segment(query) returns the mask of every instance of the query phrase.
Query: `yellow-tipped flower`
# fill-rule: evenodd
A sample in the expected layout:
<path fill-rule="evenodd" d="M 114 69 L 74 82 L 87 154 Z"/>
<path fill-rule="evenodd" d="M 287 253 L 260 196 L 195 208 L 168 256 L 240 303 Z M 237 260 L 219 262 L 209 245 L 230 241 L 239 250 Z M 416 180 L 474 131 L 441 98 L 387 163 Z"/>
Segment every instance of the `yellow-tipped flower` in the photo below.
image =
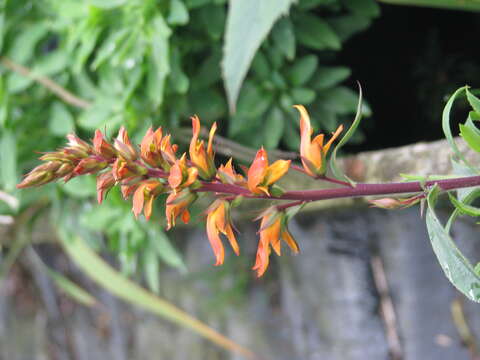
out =
<path fill-rule="evenodd" d="M 198 169 L 195 167 L 187 167 L 186 154 L 184 154 L 180 159 L 176 160 L 175 164 L 171 167 L 169 176 L 168 177 L 168 182 L 170 186 L 174 192 L 178 192 L 180 190 L 188 187 L 195 183 L 198 177 Z"/>
<path fill-rule="evenodd" d="M 279 257 L 281 254 L 281 244 L 280 237 L 285 241 L 294 253 L 298 253 L 299 249 L 298 245 L 291 235 L 287 227 L 286 214 L 272 207 L 266 210 L 261 216 L 261 223 L 259 232 L 260 236 L 256 257 L 256 261 L 252 269 L 257 272 L 257 277 L 261 277 L 265 272 L 269 264 L 269 255 L 270 257 L 271 247 Z"/>
<path fill-rule="evenodd" d="M 190 214 L 187 208 L 197 199 L 197 195 L 187 188 L 177 193 L 172 192 L 166 199 L 166 209 L 167 231 L 175 225 L 176 219 L 179 215 L 184 223 L 188 223 L 190 219 Z"/>
<path fill-rule="evenodd" d="M 308 113 L 304 106 L 300 105 L 293 106 L 300 112 L 300 132 L 301 140 L 300 149 L 301 161 L 306 172 L 313 177 L 324 175 L 327 169 L 326 164 L 326 156 L 333 142 L 343 130 L 343 125 L 340 125 L 334 133 L 329 141 L 324 145 L 324 135 L 322 134 L 317 135 L 312 141 L 311 138 L 313 131 L 310 122 L 310 118 Z"/>
<path fill-rule="evenodd" d="M 227 237 L 236 255 L 239 255 L 239 247 L 232 229 L 230 214 L 230 205 L 228 201 L 222 200 L 216 200 L 209 208 L 207 211 L 207 215 L 206 228 L 208 237 L 216 259 L 215 267 L 224 263 L 224 247 L 219 235 L 220 232 Z"/>
<path fill-rule="evenodd" d="M 213 138 L 217 128 L 216 122 L 213 124 L 210 130 L 207 148 L 205 151 L 204 140 L 199 140 L 200 128 L 200 119 L 196 116 L 191 117 L 193 134 L 190 144 L 189 151 L 191 161 L 198 169 L 200 177 L 206 180 L 210 180 L 216 173 L 216 169 L 214 161 Z"/>
<path fill-rule="evenodd" d="M 265 194 L 270 196 L 269 187 L 272 185 L 288 172 L 291 160 L 278 160 L 269 166 L 267 152 L 262 147 L 257 153 L 253 162 L 248 170 L 247 177 L 247 186 L 250 191 L 255 194 Z"/>

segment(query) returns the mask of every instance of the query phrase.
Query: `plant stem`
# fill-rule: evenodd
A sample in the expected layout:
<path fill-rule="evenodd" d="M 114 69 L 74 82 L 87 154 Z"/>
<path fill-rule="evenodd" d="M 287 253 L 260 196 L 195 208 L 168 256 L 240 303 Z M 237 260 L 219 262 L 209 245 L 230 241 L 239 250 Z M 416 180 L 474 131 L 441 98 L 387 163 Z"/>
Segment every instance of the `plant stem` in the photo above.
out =
<path fill-rule="evenodd" d="M 469 177 L 462 177 L 450 179 L 436 180 L 428 181 L 424 183 L 418 182 L 384 183 L 386 184 L 364 184 L 360 183 L 353 187 L 347 187 L 330 189 L 295 191 L 289 191 L 278 197 L 273 197 L 253 195 L 248 189 L 235 185 L 204 182 L 201 188 L 196 191 L 203 192 L 213 192 L 240 195 L 250 198 L 285 200 L 314 201 L 331 199 L 378 195 L 398 194 L 407 193 L 415 193 L 424 191 L 424 187 L 430 187 L 436 184 L 444 191 L 476 186 L 480 186 L 480 176 L 471 176 Z"/>

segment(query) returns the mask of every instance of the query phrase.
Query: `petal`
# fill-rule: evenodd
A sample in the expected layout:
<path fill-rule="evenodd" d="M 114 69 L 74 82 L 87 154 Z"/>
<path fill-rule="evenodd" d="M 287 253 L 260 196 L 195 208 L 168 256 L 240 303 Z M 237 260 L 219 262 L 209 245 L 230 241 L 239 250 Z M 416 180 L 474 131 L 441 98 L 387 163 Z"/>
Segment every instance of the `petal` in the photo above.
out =
<path fill-rule="evenodd" d="M 144 204 L 144 193 L 145 185 L 141 184 L 135 191 L 133 198 L 133 205 L 132 210 L 136 218 L 138 218 L 138 216 L 141 212 L 143 208 Z"/>
<path fill-rule="evenodd" d="M 188 224 L 190 220 L 190 214 L 188 210 L 187 209 L 183 210 L 183 211 L 181 215 L 181 218 L 184 223 L 184 224 Z"/>
<path fill-rule="evenodd" d="M 341 124 L 337 129 L 330 139 L 325 145 L 323 148 L 323 153 L 326 154 L 334 140 L 338 137 L 343 130 L 343 125 Z"/>
<path fill-rule="evenodd" d="M 207 151 L 208 156 L 213 157 L 213 141 L 214 135 L 217 129 L 217 125 L 216 122 L 214 122 L 210 129 L 208 142 Z"/>
<path fill-rule="evenodd" d="M 182 184 L 183 178 L 182 170 L 179 163 L 177 161 L 170 169 L 169 177 L 168 178 L 168 182 L 172 189 L 176 189 L 177 188 Z"/>
<path fill-rule="evenodd" d="M 264 178 L 267 171 L 268 163 L 268 159 L 267 152 L 262 147 L 257 153 L 255 158 L 250 167 L 247 174 L 248 180 L 248 187 L 253 193 L 258 185 L 258 184 L 262 182 Z"/>
<path fill-rule="evenodd" d="M 224 248 L 219 235 L 218 229 L 216 225 L 216 217 L 217 213 L 216 211 L 209 214 L 207 218 L 207 224 L 206 228 L 209 241 L 213 251 L 216 258 L 216 263 L 213 265 L 217 266 L 223 264 L 224 260 Z"/>
<path fill-rule="evenodd" d="M 269 259 L 270 251 L 268 243 L 265 242 L 265 240 L 260 239 L 257 250 L 256 256 L 256 260 L 254 266 L 251 268 L 257 272 L 257 277 L 261 277 L 265 272 L 268 267 L 269 263 Z"/>
<path fill-rule="evenodd" d="M 145 203 L 144 208 L 144 214 L 147 220 L 149 220 L 151 216 L 153 206 L 153 202 L 155 197 L 154 196 L 150 196 Z"/>
<path fill-rule="evenodd" d="M 236 255 L 238 256 L 240 252 L 239 246 L 237 242 L 231 226 L 230 225 L 228 223 L 225 229 L 226 235 L 233 250 Z"/>
<path fill-rule="evenodd" d="M 284 229 L 281 233 L 282 238 L 288 245 L 295 254 L 299 252 L 299 247 L 297 243 L 291 235 L 288 230 L 289 229 Z"/>
<path fill-rule="evenodd" d="M 291 161 L 292 160 L 277 160 L 271 165 L 267 168 L 267 172 L 265 178 L 265 183 L 267 186 L 270 185 L 274 183 L 282 177 L 288 172 Z"/>

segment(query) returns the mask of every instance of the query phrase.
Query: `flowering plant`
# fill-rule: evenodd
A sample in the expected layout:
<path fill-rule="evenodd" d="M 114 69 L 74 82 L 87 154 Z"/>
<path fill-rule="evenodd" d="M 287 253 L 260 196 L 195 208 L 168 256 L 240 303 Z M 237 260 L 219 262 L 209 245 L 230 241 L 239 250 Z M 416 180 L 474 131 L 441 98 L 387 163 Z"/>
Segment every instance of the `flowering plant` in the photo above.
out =
<path fill-rule="evenodd" d="M 235 254 L 239 255 L 240 250 L 230 212 L 239 199 L 263 199 L 278 202 L 265 208 L 255 220 L 260 220 L 258 249 L 253 267 L 258 277 L 262 276 L 268 268 L 271 249 L 280 256 L 282 239 L 295 254 L 301 250 L 288 229 L 288 222 L 298 209 L 312 201 L 345 197 L 397 194 L 411 194 L 406 198 L 385 197 L 371 201 L 372 206 L 391 209 L 411 206 L 417 203 L 427 204 L 427 226 L 434 250 L 447 276 L 457 288 L 473 301 L 480 301 L 480 275 L 460 252 L 448 234 L 451 224 L 460 213 L 479 217 L 480 210 L 470 204 L 480 194 L 470 189 L 480 185 L 478 172 L 459 151 L 452 136 L 449 123 L 449 113 L 454 100 L 464 92 L 473 109 L 465 123 L 460 126 L 461 136 L 473 150 L 480 151 L 480 132 L 475 126 L 473 121 L 480 118 L 480 100 L 465 87 L 456 91 L 446 105 L 443 118 L 443 127 L 447 140 L 454 152 L 453 161 L 471 176 L 423 178 L 408 182 L 377 184 L 357 184 L 340 172 L 335 163 L 337 151 L 352 135 L 359 123 L 362 103 L 361 93 L 354 122 L 335 148 L 329 164 L 334 176 L 328 176 L 327 154 L 336 138 L 341 134 L 343 127 L 339 127 L 325 145 L 323 133 L 311 138 L 313 132 L 307 110 L 301 105 L 295 105 L 300 114 L 300 135 L 301 141 L 299 155 L 302 166 L 281 159 L 269 164 L 267 151 L 263 147 L 258 150 L 250 166 L 237 171 L 231 159 L 217 167 L 214 150 L 216 123 L 211 127 L 206 145 L 200 138 L 200 119 L 196 116 L 191 117 L 193 130 L 188 153 L 179 154 L 177 145 L 171 143 L 171 135 L 163 133 L 161 128 L 154 130 L 150 128 L 143 138 L 139 147 L 133 145 L 125 128 L 121 128 L 116 138 L 110 143 L 100 131 L 96 131 L 92 143 L 87 143 L 73 134 L 67 135 L 68 145 L 56 151 L 43 154 L 40 159 L 45 162 L 32 170 L 17 187 L 24 188 L 42 185 L 60 179 L 68 181 L 74 177 L 86 174 L 97 174 L 97 202 L 102 202 L 108 190 L 115 186 L 120 186 L 123 197 L 127 199 L 132 198 L 132 211 L 137 218 L 142 212 L 148 220 L 153 212 L 153 203 L 160 194 L 166 194 L 165 211 L 167 229 L 174 227 L 178 217 L 186 224 L 190 219 L 189 207 L 196 201 L 200 193 L 208 192 L 214 194 L 216 200 L 205 210 L 207 235 L 214 253 L 215 265 L 223 265 L 225 253 L 221 235 L 226 237 Z M 318 190 L 284 190 L 276 183 L 290 170 L 298 171 L 316 179 L 332 183 L 335 187 Z M 439 222 L 433 211 L 439 192 L 448 192 L 456 209 L 446 227 Z M 450 191 L 468 187 L 455 197 Z"/>

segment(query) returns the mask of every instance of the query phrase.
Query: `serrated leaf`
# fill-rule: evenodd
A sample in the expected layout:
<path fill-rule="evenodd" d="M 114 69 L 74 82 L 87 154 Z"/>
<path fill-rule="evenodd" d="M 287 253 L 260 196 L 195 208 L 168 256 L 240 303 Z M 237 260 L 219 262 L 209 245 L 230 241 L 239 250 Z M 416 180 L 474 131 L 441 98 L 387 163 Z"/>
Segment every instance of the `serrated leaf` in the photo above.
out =
<path fill-rule="evenodd" d="M 344 67 L 339 66 L 337 67 L 319 67 L 316 72 L 312 81 L 311 80 L 312 88 L 317 90 L 321 90 L 333 87 L 346 79 L 350 76 L 351 72 L 350 68 Z"/>
<path fill-rule="evenodd" d="M 285 126 L 285 118 L 283 113 L 278 107 L 273 107 L 269 112 L 265 120 L 264 133 L 264 144 L 265 148 L 269 149 L 273 149 L 277 147 L 283 135 Z"/>
<path fill-rule="evenodd" d="M 293 60 L 295 56 L 296 44 L 295 36 L 292 21 L 287 17 L 283 17 L 275 24 L 272 30 L 272 37 L 273 41 L 276 46 L 285 56 L 289 60 Z"/>
<path fill-rule="evenodd" d="M 169 14 L 167 20 L 168 23 L 172 25 L 184 25 L 188 23 L 189 19 L 189 15 L 188 10 L 184 3 L 180 0 L 170 0 L 170 9 Z"/>
<path fill-rule="evenodd" d="M 426 214 L 426 223 L 429 236 L 434 252 L 446 276 L 455 287 L 471 300 L 476 302 L 480 302 L 480 277 L 475 271 L 470 262 L 464 256 L 455 244 L 446 230 L 440 222 L 434 211 L 436 201 L 438 196 L 439 190 L 438 186 L 434 186 L 430 191 L 427 197 L 427 202 L 428 206 Z"/>
<path fill-rule="evenodd" d="M 311 78 L 315 71 L 317 67 L 318 63 L 318 58 L 313 55 L 307 55 L 302 58 L 297 60 L 289 71 L 287 75 L 290 81 L 293 86 L 300 86 L 304 84 Z"/>
<path fill-rule="evenodd" d="M 51 105 L 50 110 L 49 129 L 52 134 L 58 136 L 64 136 L 70 133 L 74 132 L 75 128 L 73 117 L 66 106 L 60 102 L 56 101 Z"/>
<path fill-rule="evenodd" d="M 0 164 L 1 162 L 0 170 L 1 178 L 3 186 L 6 191 L 10 191 L 14 190 L 17 182 L 17 143 L 15 134 L 9 130 L 4 130 L 0 140 Z"/>
<path fill-rule="evenodd" d="M 230 0 L 227 18 L 227 22 L 225 36 L 224 55 L 222 63 L 222 70 L 230 111 L 235 112 L 236 102 L 239 95 L 241 86 L 256 52 L 278 18 L 282 15 L 287 13 L 294 0 L 265 0 L 261 1 L 253 0 Z"/>
<path fill-rule="evenodd" d="M 330 167 L 335 178 L 342 180 L 348 181 L 354 187 L 356 183 L 345 175 L 338 167 L 336 162 L 336 158 L 338 150 L 351 138 L 358 126 L 361 120 L 362 116 L 362 89 L 359 83 L 359 95 L 356 115 L 352 124 L 348 130 L 335 147 L 332 153 L 330 160 Z"/>
<path fill-rule="evenodd" d="M 341 43 L 340 39 L 330 25 L 320 17 L 307 13 L 303 13 L 294 20 L 295 28 L 295 34 L 298 42 L 310 48 L 317 50 L 322 50 L 326 49 L 337 50 L 341 49 Z"/>

